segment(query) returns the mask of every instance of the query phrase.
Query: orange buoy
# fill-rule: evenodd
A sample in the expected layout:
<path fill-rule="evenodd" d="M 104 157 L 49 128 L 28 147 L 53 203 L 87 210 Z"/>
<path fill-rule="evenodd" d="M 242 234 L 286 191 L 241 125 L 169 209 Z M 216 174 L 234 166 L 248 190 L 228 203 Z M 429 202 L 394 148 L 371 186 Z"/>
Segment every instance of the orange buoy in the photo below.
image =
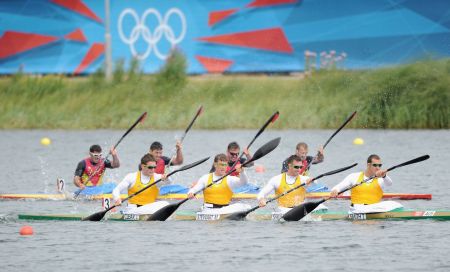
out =
<path fill-rule="evenodd" d="M 20 235 L 33 235 L 33 228 L 30 226 L 24 226 L 22 227 L 21 227 L 20 231 Z"/>
<path fill-rule="evenodd" d="M 262 165 L 256 165 L 255 168 L 255 172 L 257 173 L 261 173 L 265 172 L 265 167 Z"/>

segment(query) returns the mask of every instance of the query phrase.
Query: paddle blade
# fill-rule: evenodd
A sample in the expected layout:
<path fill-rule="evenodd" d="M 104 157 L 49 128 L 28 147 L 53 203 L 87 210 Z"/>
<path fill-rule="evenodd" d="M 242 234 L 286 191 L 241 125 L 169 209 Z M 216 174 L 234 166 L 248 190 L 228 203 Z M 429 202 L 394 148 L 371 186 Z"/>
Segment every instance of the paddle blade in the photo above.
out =
<path fill-rule="evenodd" d="M 273 123 L 277 120 L 279 116 L 279 112 L 277 111 L 278 112 L 274 113 L 273 117 L 272 115 L 271 123 Z"/>
<path fill-rule="evenodd" d="M 181 202 L 177 203 L 170 204 L 162 208 L 151 215 L 147 220 L 148 221 L 164 221 L 168 218 L 177 210 L 180 205 Z"/>
<path fill-rule="evenodd" d="M 323 200 L 316 202 L 307 202 L 297 206 L 291 209 L 291 210 L 284 214 L 282 218 L 286 221 L 297 221 L 301 219 L 311 212 L 318 206 L 325 201 Z"/>
<path fill-rule="evenodd" d="M 259 159 L 263 157 L 272 151 L 279 145 L 281 138 L 279 137 L 268 142 L 259 148 L 255 153 L 252 158 L 244 163 L 243 166 L 248 164 Z"/>
<path fill-rule="evenodd" d="M 428 159 L 431 157 L 428 155 L 423 155 L 423 156 L 416 158 L 400 164 L 387 169 L 387 171 L 390 171 L 396 168 L 404 166 L 415 163 L 423 161 Z"/>
<path fill-rule="evenodd" d="M 82 221 L 98 221 L 102 220 L 105 215 L 109 210 L 105 210 L 98 212 L 88 216 L 88 217 L 83 218 Z"/>
<path fill-rule="evenodd" d="M 203 106 L 200 106 L 200 107 L 197 112 L 197 116 L 201 115 L 203 112 Z"/>
<path fill-rule="evenodd" d="M 248 211 L 240 211 L 242 212 L 237 212 L 233 213 L 226 217 L 226 219 L 230 220 L 234 220 L 236 221 L 245 219 L 248 214 Z"/>

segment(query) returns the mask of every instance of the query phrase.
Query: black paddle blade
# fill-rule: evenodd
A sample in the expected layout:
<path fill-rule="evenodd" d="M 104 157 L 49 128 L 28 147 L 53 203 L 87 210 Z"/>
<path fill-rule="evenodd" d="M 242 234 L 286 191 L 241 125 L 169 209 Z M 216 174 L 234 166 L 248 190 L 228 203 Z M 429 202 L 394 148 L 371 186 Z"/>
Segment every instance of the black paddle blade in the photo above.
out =
<path fill-rule="evenodd" d="M 248 211 L 240 211 L 242 212 L 237 212 L 233 213 L 226 217 L 227 220 L 234 220 L 236 221 L 245 219 L 248 214 Z"/>
<path fill-rule="evenodd" d="M 109 210 L 106 210 L 102 211 L 92 214 L 87 217 L 83 218 L 82 221 L 98 221 L 102 220 L 105 215 Z"/>
<path fill-rule="evenodd" d="M 297 221 L 301 219 L 311 212 L 318 206 L 325 201 L 321 200 L 321 201 L 315 202 L 307 202 L 297 206 L 293 208 L 282 216 L 282 218 L 286 221 Z"/>
<path fill-rule="evenodd" d="M 279 137 L 268 142 L 262 146 L 256 151 L 251 159 L 245 162 L 244 162 L 243 166 L 259 159 L 263 157 L 272 151 L 279 145 L 281 138 Z"/>
<path fill-rule="evenodd" d="M 178 208 L 179 207 L 181 202 L 177 203 L 170 204 L 164 207 L 157 211 L 148 218 L 147 221 L 164 221 L 170 217 Z"/>

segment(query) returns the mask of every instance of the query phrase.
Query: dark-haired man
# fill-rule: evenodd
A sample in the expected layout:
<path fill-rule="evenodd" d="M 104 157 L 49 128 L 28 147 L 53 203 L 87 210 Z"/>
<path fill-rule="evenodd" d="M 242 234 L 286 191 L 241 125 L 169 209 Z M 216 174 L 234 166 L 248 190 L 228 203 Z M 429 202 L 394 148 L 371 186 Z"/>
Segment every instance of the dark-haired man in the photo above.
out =
<path fill-rule="evenodd" d="M 175 157 L 174 157 L 171 162 L 171 158 L 164 156 L 163 155 L 163 147 L 161 143 L 156 141 L 151 144 L 149 152 L 155 159 L 156 161 L 156 166 L 155 173 L 159 174 L 163 174 L 165 173 L 165 169 L 169 164 L 170 162 L 170 166 L 177 165 L 181 165 L 183 162 L 183 158 L 182 147 L 181 142 L 177 141 L 176 144 L 176 153 Z"/>
<path fill-rule="evenodd" d="M 245 158 L 240 158 L 238 162 L 238 160 L 240 152 L 240 147 L 238 143 L 234 141 L 234 142 L 229 143 L 226 154 L 228 166 L 226 170 L 226 172 L 230 171 L 232 169 L 233 165 L 235 165 L 235 169 L 238 169 L 236 167 L 241 165 L 246 161 L 251 159 L 252 157 L 248 150 L 245 148 L 243 151 L 244 156 L 245 154 Z M 235 171 L 229 175 L 233 176 L 239 176 L 239 172 L 238 171 Z M 209 172 L 214 172 L 215 170 L 214 164 Z M 252 163 L 248 164 L 247 167 L 250 167 L 254 165 L 253 161 Z"/>
<path fill-rule="evenodd" d="M 156 201 L 159 194 L 159 187 L 168 183 L 165 179 L 165 175 L 155 173 L 157 166 L 156 159 L 150 154 L 146 154 L 141 158 L 140 165 L 140 171 L 134 172 L 127 175 L 125 177 L 114 189 L 112 193 L 114 204 L 119 206 L 122 202 L 120 196 L 121 192 L 127 190 L 128 195 L 132 195 L 147 186 L 160 179 L 164 180 L 146 189 L 128 200 L 128 204 L 123 212 L 127 214 L 151 214 L 163 207 L 169 204 L 167 201 Z"/>
<path fill-rule="evenodd" d="M 117 152 L 113 146 L 110 150 L 113 160 L 111 163 L 108 159 L 102 159 L 102 150 L 100 146 L 95 144 L 90 147 L 89 151 L 89 155 L 90 156 L 79 162 L 75 171 L 73 182 L 78 187 L 82 190 L 84 190 L 86 186 L 98 186 L 102 184 L 102 177 L 106 168 L 118 168 L 120 164 Z"/>
<path fill-rule="evenodd" d="M 266 198 L 271 192 L 275 192 L 276 195 L 280 195 L 289 190 L 302 184 L 309 185 L 312 179 L 301 174 L 303 166 L 301 158 L 296 155 L 292 155 L 286 160 L 288 169 L 287 171 L 272 178 L 269 181 L 261 190 L 257 197 L 260 207 L 266 206 Z M 303 203 L 306 195 L 306 190 L 304 186 L 289 193 L 282 197 L 278 198 L 278 212 L 282 214 L 288 211 L 293 207 Z M 326 209 L 323 206 L 318 209 Z"/>
<path fill-rule="evenodd" d="M 236 171 L 242 175 L 238 176 L 228 176 L 224 178 L 207 188 L 206 187 L 214 181 L 218 180 L 227 173 L 228 161 L 226 154 L 217 154 L 214 159 L 214 165 L 215 169 L 214 172 L 203 175 L 198 181 L 195 186 L 188 191 L 188 197 L 192 198 L 196 192 L 206 188 L 203 192 L 204 198 L 204 203 L 202 213 L 217 214 L 224 214 L 244 210 L 250 208 L 250 206 L 246 204 L 236 203 L 230 205 L 233 193 L 233 189 L 246 185 L 248 181 L 247 175 L 240 165 L 236 167 Z"/>
<path fill-rule="evenodd" d="M 306 155 L 308 154 L 308 145 L 303 142 L 299 142 L 296 147 L 296 151 L 295 155 L 297 155 L 301 160 L 303 166 L 300 173 L 302 175 L 308 176 L 309 174 L 308 170 L 311 164 L 317 164 L 323 162 L 324 158 L 324 152 L 323 147 L 319 147 L 318 155 L 315 157 Z M 283 162 L 281 173 L 285 172 L 288 170 L 287 159 Z"/>
<path fill-rule="evenodd" d="M 384 188 L 392 185 L 392 181 L 388 175 L 387 177 L 387 170 L 381 168 L 382 166 L 381 158 L 378 155 L 375 154 L 368 156 L 366 170 L 359 172 L 350 174 L 341 182 L 332 188 L 330 195 L 335 198 L 338 194 L 338 192 L 357 184 L 370 177 L 376 177 L 350 190 L 351 198 L 351 205 L 349 211 L 351 213 L 386 212 L 395 209 L 404 207 L 400 204 L 393 201 L 386 201 L 382 202 L 383 192 Z"/>

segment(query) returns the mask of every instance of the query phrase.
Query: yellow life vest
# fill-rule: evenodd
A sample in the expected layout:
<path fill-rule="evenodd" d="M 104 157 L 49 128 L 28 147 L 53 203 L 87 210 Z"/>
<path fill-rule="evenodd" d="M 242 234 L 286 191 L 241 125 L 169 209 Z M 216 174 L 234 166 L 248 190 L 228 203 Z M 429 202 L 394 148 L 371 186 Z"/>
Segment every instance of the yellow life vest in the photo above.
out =
<path fill-rule="evenodd" d="M 130 204 L 143 205 L 149 204 L 155 202 L 156 199 L 159 193 L 159 188 L 155 185 L 134 196 L 128 201 Z M 128 195 L 134 194 L 135 193 L 145 187 L 154 182 L 154 176 L 152 176 L 148 184 L 143 184 L 141 181 L 141 172 L 140 170 L 137 174 L 136 180 L 134 184 L 128 191 Z"/>
<path fill-rule="evenodd" d="M 229 186 L 228 187 L 227 178 L 225 177 L 219 182 L 205 189 L 203 193 L 204 195 L 204 202 L 207 203 L 221 205 L 227 205 L 230 203 L 233 193 Z M 208 180 L 207 185 L 210 185 L 213 181 L 213 175 L 212 172 L 209 176 Z"/>
<path fill-rule="evenodd" d="M 297 205 L 301 204 L 304 201 L 306 193 L 306 188 L 302 187 L 298 189 L 293 191 L 278 199 L 278 205 L 283 207 L 290 208 Z M 276 194 L 279 195 L 297 186 L 301 185 L 300 175 L 299 177 L 298 175 L 295 181 L 292 185 L 288 184 L 286 180 L 286 173 L 283 173 L 282 176 L 281 180 L 280 185 L 276 190 Z"/>
<path fill-rule="evenodd" d="M 366 182 L 351 189 L 351 202 L 354 204 L 370 204 L 379 203 L 383 196 L 383 191 L 381 187 L 378 182 L 378 178 L 374 178 L 371 182 Z M 364 172 L 361 173 L 356 183 L 361 183 L 364 178 Z"/>

